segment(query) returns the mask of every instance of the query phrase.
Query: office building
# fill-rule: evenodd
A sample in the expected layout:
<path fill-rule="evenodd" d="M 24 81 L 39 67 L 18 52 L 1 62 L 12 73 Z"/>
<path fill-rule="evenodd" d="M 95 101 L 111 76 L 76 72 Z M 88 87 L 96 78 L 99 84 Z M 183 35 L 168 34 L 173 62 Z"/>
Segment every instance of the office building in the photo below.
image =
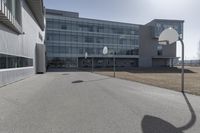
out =
<path fill-rule="evenodd" d="M 45 72 L 45 49 L 44 45 L 45 25 L 45 18 L 44 13 L 43 0 L 0 0 L 0 87 L 7 84 L 27 77 L 36 73 L 41 73 Z"/>
<path fill-rule="evenodd" d="M 72 12 L 47 9 L 46 12 L 46 22 L 47 26 L 45 43 L 47 51 L 47 66 L 49 69 L 54 68 L 80 68 L 91 67 L 93 61 L 93 63 L 95 68 L 112 67 L 113 65 L 113 55 L 116 59 L 116 67 L 122 68 L 143 67 L 158 67 L 173 66 L 173 61 L 178 59 L 176 56 L 176 44 L 171 45 L 167 46 L 163 46 L 158 44 L 158 37 L 161 32 L 168 27 L 172 27 L 177 30 L 180 35 L 183 36 L 183 20 L 170 20 L 156 19 L 144 25 L 133 24 L 109 21 L 92 19 L 84 18 L 79 17 L 79 13 Z M 109 51 L 107 55 L 103 55 L 102 51 L 104 46 L 107 46 Z M 85 54 L 86 52 L 89 58 L 85 59 Z"/>

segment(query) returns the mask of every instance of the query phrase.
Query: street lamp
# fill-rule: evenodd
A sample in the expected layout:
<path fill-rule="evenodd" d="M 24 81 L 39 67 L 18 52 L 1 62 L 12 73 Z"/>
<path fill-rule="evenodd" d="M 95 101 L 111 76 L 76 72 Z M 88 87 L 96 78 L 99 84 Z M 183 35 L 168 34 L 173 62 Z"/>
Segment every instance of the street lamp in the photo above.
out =
<path fill-rule="evenodd" d="M 164 45 L 169 45 L 174 43 L 178 41 L 180 41 L 182 46 L 182 69 L 181 74 L 182 72 L 181 79 L 181 91 L 184 92 L 184 43 L 182 37 L 178 34 L 176 30 L 170 27 L 171 28 L 166 29 L 162 32 L 161 33 L 159 37 L 159 44 Z"/>
<path fill-rule="evenodd" d="M 113 75 L 114 73 L 113 77 L 115 77 L 115 70 L 116 72 L 115 65 L 115 53 L 113 49 L 113 73 L 114 71 Z M 103 53 L 104 55 L 108 54 L 108 49 L 106 45 L 103 49 Z"/>

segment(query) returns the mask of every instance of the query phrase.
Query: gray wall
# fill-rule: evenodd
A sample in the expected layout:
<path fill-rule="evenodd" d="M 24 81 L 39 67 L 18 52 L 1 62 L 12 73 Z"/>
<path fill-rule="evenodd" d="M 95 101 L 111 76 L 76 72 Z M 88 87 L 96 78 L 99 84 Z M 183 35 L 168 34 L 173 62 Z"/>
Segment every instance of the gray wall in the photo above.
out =
<path fill-rule="evenodd" d="M 152 33 L 152 27 L 150 26 L 144 25 L 146 26 L 140 26 L 140 39 L 139 56 L 140 54 L 139 63 L 139 67 L 151 67 L 153 66 L 152 62 L 152 58 L 171 58 L 176 57 L 176 43 L 175 43 L 171 45 L 163 46 L 163 54 L 160 56 L 157 55 L 157 48 L 158 40 L 157 38 L 153 38 Z M 162 59 L 165 60 L 167 59 Z"/>
<path fill-rule="evenodd" d="M 152 56 L 155 56 L 156 55 L 155 50 L 155 45 L 157 42 L 157 40 L 156 39 L 152 39 L 151 27 L 147 26 L 140 26 L 140 40 L 139 55 L 140 55 L 139 60 L 139 67 L 152 67 Z"/>
<path fill-rule="evenodd" d="M 36 44 L 36 52 L 35 50 L 36 54 L 35 52 L 36 56 L 36 73 L 45 73 L 46 71 L 46 66 L 45 57 L 46 59 L 45 54 L 46 50 L 45 49 L 45 45 L 43 44 Z"/>
<path fill-rule="evenodd" d="M 22 0 L 23 5 L 22 10 L 22 27 L 24 34 L 19 35 L 17 34 L 7 27 L 0 22 L 0 53 L 24 57 L 32 58 L 34 63 L 33 67 L 20 68 L 6 69 L 0 69 L 0 86 L 22 79 L 34 74 L 35 72 L 35 51 L 36 43 L 43 44 L 44 44 L 44 40 L 40 40 L 39 36 L 39 32 L 44 38 L 44 31 L 41 30 L 31 11 L 24 0 Z"/>
<path fill-rule="evenodd" d="M 166 46 L 163 46 L 163 57 L 176 57 L 176 43 L 174 43 L 174 44 Z"/>

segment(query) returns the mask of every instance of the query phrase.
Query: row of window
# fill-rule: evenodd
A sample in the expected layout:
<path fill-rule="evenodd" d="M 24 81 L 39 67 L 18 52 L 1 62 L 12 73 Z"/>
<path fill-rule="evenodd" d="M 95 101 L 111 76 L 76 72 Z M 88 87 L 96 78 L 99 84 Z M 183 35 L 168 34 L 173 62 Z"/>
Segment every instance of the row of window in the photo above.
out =
<path fill-rule="evenodd" d="M 3 0 L 3 1 L 8 9 L 12 14 L 20 25 L 21 25 L 21 1 L 19 0 Z"/>
<path fill-rule="evenodd" d="M 100 43 L 102 44 L 94 43 L 83 43 L 67 42 L 54 42 L 56 43 L 52 42 L 46 42 L 46 46 L 63 47 L 63 48 L 66 47 L 81 47 L 83 48 L 87 47 L 94 48 L 102 48 L 102 50 L 104 46 L 106 46 L 112 48 L 120 48 L 118 49 L 122 48 L 126 48 L 128 49 L 138 47 L 136 48 L 140 47 L 138 45 L 124 44 L 119 44 L 121 45 L 116 44 L 112 44 Z"/>
<path fill-rule="evenodd" d="M 56 57 L 50 58 L 51 57 L 47 58 L 47 69 L 50 68 L 74 68 L 78 67 L 78 66 L 77 62 L 78 64 L 78 59 L 76 58 L 68 58 Z"/>
<path fill-rule="evenodd" d="M 54 19 L 47 19 L 47 29 L 49 28 L 56 29 L 69 30 L 78 31 L 95 32 L 104 33 L 121 34 L 134 35 L 138 35 L 139 33 L 139 26 L 130 27 L 132 26 L 126 27 L 117 25 L 100 24 L 99 25 L 92 23 L 87 23 L 75 21 L 65 21 Z"/>
<path fill-rule="evenodd" d="M 82 48 L 84 47 L 78 47 L 62 46 L 47 46 L 47 57 L 48 55 L 61 54 L 66 54 L 71 55 L 69 54 L 78 55 L 84 55 L 86 51 L 88 54 L 97 55 L 103 55 L 102 50 L 103 52 L 103 48 L 98 48 L 86 47 Z M 113 50 L 114 51 L 116 55 L 137 55 L 139 54 L 139 50 L 138 48 L 130 47 L 119 48 L 113 47 L 109 47 L 109 54 L 113 54 Z"/>
<path fill-rule="evenodd" d="M 123 37 L 107 36 L 91 36 L 86 34 L 80 35 L 76 35 L 72 34 L 68 35 L 52 33 L 51 32 L 47 32 L 46 40 L 49 41 L 58 41 L 75 42 L 79 42 L 84 43 L 82 42 L 89 43 L 97 43 L 114 44 L 126 44 L 135 45 L 139 45 L 139 39 L 138 37 L 132 38 Z"/>
<path fill-rule="evenodd" d="M 0 69 L 12 68 L 16 68 L 25 67 L 33 66 L 33 59 L 23 57 L 15 56 L 8 55 L 2 54 L 0 54 Z"/>
<path fill-rule="evenodd" d="M 50 68 L 62 68 L 79 67 L 86 67 L 91 66 L 91 60 L 82 58 L 68 58 L 58 57 L 55 57 L 51 58 L 47 58 L 47 69 Z M 116 67 L 137 67 L 138 65 L 138 59 L 116 59 L 116 63 L 115 61 Z M 105 59 L 99 58 L 94 58 L 94 68 L 101 67 L 112 67 L 113 63 L 113 59 L 109 58 L 103 58 Z"/>
<path fill-rule="evenodd" d="M 115 66 L 118 67 L 137 67 L 138 65 L 138 59 L 123 59 L 119 58 L 121 59 L 116 58 L 115 61 Z M 113 63 L 113 58 L 95 58 L 97 59 L 93 59 L 94 65 L 93 67 L 113 67 L 114 61 Z M 90 59 L 86 58 L 88 59 L 83 58 L 79 58 L 79 61 L 78 59 L 79 65 L 77 66 L 82 67 L 91 67 L 92 65 L 92 61 L 91 57 Z"/>

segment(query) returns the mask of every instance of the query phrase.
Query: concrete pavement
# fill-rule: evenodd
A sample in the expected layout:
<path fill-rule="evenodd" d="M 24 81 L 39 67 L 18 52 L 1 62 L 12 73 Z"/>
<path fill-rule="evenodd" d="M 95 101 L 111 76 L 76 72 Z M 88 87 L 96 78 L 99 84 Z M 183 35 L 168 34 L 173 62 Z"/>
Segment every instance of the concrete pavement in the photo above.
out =
<path fill-rule="evenodd" d="M 160 88 L 124 80 L 111 78 L 87 72 L 53 72 L 42 75 L 37 75 L 1 88 L 0 89 L 0 133 L 183 133 L 199 133 L 200 129 L 200 96 L 189 95 L 185 96 L 180 93 Z M 81 80 L 85 82 L 71 83 L 78 80 Z"/>

